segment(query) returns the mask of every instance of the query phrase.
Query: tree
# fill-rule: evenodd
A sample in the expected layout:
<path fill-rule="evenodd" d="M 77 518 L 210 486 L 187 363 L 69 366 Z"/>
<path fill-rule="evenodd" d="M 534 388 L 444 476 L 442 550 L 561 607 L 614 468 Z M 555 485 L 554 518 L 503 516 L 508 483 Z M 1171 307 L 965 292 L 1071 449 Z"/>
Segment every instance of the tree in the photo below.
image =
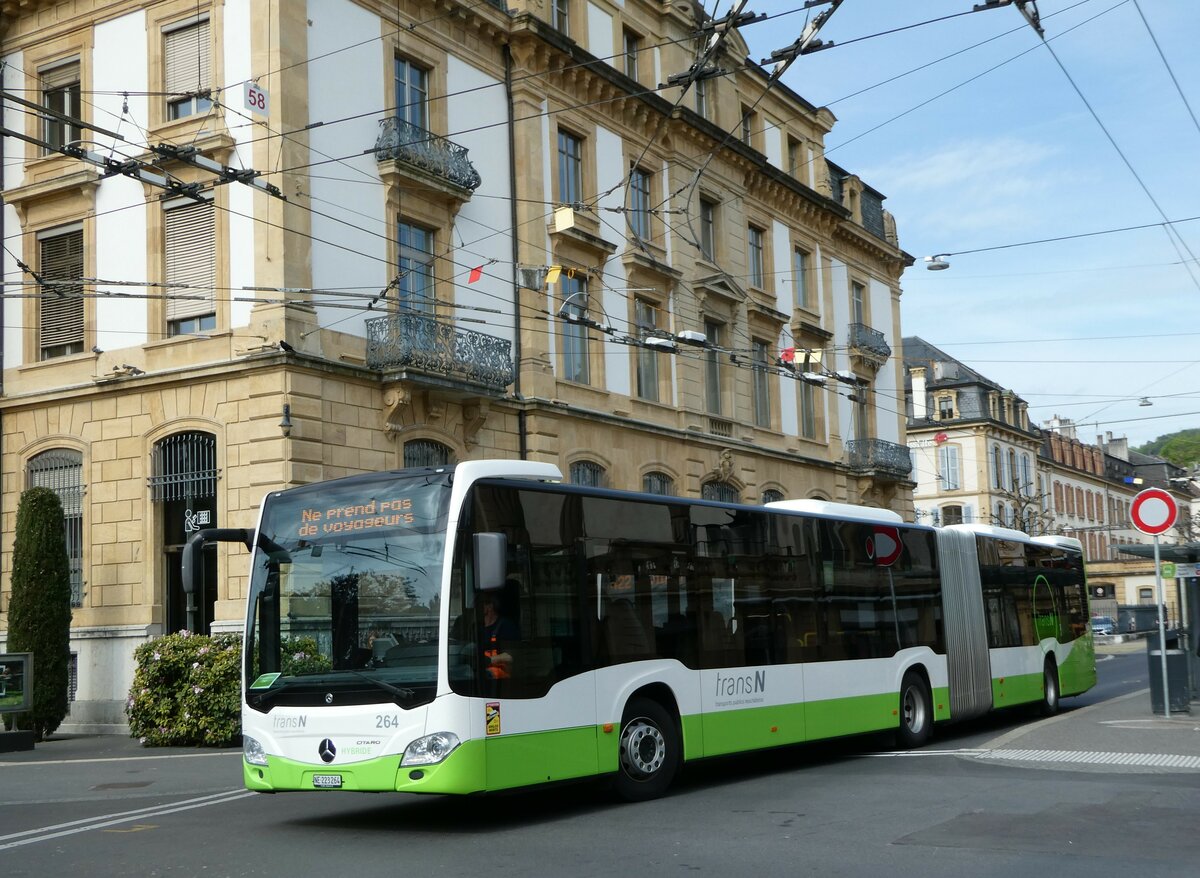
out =
<path fill-rule="evenodd" d="M 1044 500 L 1047 495 L 1043 493 L 1038 493 L 1032 485 L 1022 485 L 1007 489 L 990 489 L 992 495 L 1005 501 L 1007 507 L 1013 509 L 1013 518 L 1011 523 L 1005 520 L 996 520 L 995 511 L 991 513 L 992 523 L 1024 532 L 1032 536 L 1042 535 L 1052 533 L 1054 524 L 1053 515 L 1049 510 L 1044 508 Z"/>
<path fill-rule="evenodd" d="M 31 652 L 34 660 L 32 710 L 17 717 L 17 727 L 32 730 L 37 741 L 54 732 L 68 712 L 69 637 L 71 613 L 70 569 L 64 534 L 63 509 L 57 495 L 49 488 L 35 487 L 22 493 L 18 506 L 12 567 L 12 593 L 9 605 L 8 648 L 15 652 Z"/>

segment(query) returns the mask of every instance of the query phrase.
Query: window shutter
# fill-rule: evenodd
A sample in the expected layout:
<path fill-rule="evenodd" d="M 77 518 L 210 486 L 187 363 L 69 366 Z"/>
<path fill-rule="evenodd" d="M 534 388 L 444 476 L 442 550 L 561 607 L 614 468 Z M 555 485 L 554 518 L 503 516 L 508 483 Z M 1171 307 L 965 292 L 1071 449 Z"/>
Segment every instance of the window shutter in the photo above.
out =
<path fill-rule="evenodd" d="M 209 87 L 211 79 L 209 21 L 204 20 L 197 23 L 165 33 L 165 91 L 178 94 L 194 92 Z"/>
<path fill-rule="evenodd" d="M 55 64 L 51 67 L 40 69 L 38 73 L 43 93 L 73 85 L 80 82 L 80 66 L 78 58 L 74 57 Z"/>
<path fill-rule="evenodd" d="M 214 238 L 214 207 L 210 201 L 190 203 L 164 210 L 166 271 L 166 278 L 168 285 L 166 315 L 168 322 L 216 312 L 212 286 L 215 269 Z M 191 288 L 173 286 L 186 283 Z"/>
<path fill-rule="evenodd" d="M 41 292 L 40 344 L 43 349 L 73 344 L 82 345 L 84 337 L 84 311 L 83 288 L 80 282 L 84 269 L 83 236 L 82 229 L 39 239 L 39 261 L 40 275 L 44 281 Z"/>

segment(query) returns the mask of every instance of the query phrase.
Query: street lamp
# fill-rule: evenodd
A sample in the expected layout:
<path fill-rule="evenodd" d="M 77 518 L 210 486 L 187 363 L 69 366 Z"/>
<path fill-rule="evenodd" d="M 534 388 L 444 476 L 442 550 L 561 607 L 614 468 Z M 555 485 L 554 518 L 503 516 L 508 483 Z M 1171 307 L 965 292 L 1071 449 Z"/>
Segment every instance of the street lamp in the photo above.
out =
<path fill-rule="evenodd" d="M 950 267 L 948 259 L 948 254 L 939 254 L 941 255 L 928 256 L 924 257 L 927 270 L 936 271 L 944 270 Z"/>

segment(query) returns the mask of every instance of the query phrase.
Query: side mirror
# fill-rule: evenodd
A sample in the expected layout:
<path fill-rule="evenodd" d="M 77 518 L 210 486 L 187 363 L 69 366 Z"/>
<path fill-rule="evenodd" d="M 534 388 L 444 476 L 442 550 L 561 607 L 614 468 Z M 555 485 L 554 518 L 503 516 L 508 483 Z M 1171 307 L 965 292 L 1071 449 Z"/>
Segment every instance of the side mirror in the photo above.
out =
<path fill-rule="evenodd" d="M 473 534 L 474 580 L 476 590 L 483 591 L 499 589 L 505 585 L 507 566 L 507 539 L 504 533 L 485 532 Z"/>

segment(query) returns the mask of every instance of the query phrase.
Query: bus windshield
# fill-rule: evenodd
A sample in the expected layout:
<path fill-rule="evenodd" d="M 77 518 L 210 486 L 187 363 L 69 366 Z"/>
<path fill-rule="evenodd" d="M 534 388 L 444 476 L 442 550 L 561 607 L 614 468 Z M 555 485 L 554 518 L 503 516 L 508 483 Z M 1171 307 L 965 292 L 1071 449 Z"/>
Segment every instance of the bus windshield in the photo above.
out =
<path fill-rule="evenodd" d="M 407 707 L 431 701 L 436 690 L 440 591 L 451 480 L 447 471 L 403 475 L 383 474 L 270 494 L 266 501 L 253 562 L 246 639 L 247 704 L 263 712 L 280 705 L 359 704 L 392 701 Z"/>

